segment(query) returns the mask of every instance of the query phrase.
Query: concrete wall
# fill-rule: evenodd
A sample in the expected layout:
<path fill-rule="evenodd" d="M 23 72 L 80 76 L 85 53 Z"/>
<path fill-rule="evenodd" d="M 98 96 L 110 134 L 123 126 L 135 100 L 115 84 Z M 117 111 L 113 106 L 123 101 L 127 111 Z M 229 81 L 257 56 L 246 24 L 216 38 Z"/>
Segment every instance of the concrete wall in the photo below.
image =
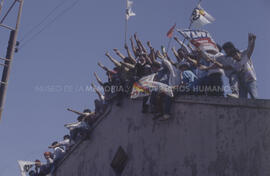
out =
<path fill-rule="evenodd" d="M 219 98 L 193 97 L 180 97 L 174 104 L 172 109 L 173 117 L 170 121 L 162 122 L 154 122 L 151 115 L 145 115 L 141 113 L 141 101 L 126 100 L 122 108 L 113 106 L 110 113 L 99 125 L 94 131 L 90 140 L 84 142 L 77 147 L 64 161 L 55 172 L 55 176 L 112 176 L 116 175 L 110 165 L 110 164 L 120 144 L 128 154 L 129 160 L 122 175 L 125 176 L 270 176 L 270 101 L 258 100 L 243 100 Z"/>

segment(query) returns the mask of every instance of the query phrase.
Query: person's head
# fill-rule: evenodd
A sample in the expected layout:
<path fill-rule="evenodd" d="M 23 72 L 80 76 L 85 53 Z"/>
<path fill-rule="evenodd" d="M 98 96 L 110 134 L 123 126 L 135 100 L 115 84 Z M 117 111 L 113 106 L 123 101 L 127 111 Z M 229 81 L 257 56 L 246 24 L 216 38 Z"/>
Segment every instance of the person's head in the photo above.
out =
<path fill-rule="evenodd" d="M 153 73 L 157 72 L 160 68 L 160 64 L 155 62 L 151 65 L 151 69 Z"/>
<path fill-rule="evenodd" d="M 35 176 L 35 173 L 32 169 L 29 173 L 29 176 Z"/>
<path fill-rule="evenodd" d="M 50 145 L 53 146 L 59 144 L 57 143 L 59 142 L 55 141 Z"/>
<path fill-rule="evenodd" d="M 138 62 L 142 65 L 144 65 L 146 62 L 146 58 L 145 60 L 146 56 L 146 53 L 141 52 L 138 56 Z"/>
<path fill-rule="evenodd" d="M 81 122 L 83 120 L 83 116 L 81 115 L 77 117 L 77 121 Z"/>
<path fill-rule="evenodd" d="M 69 139 L 70 139 L 70 135 L 65 135 L 63 138 L 64 140 Z"/>
<path fill-rule="evenodd" d="M 130 58 L 128 57 L 126 57 L 122 60 L 125 62 L 131 64 L 133 64 Z"/>
<path fill-rule="evenodd" d="M 184 49 L 183 48 L 179 48 L 177 51 L 178 55 L 180 58 L 180 59 L 184 59 L 186 53 Z"/>
<path fill-rule="evenodd" d="M 234 44 L 231 42 L 226 42 L 222 47 L 227 56 L 231 57 L 236 60 L 240 60 L 241 55 L 240 54 L 239 50 L 235 48 Z"/>
<path fill-rule="evenodd" d="M 41 161 L 37 159 L 36 161 L 35 159 L 35 165 L 38 167 L 42 166 L 41 165 Z"/>
<path fill-rule="evenodd" d="M 190 66 L 188 62 L 183 61 L 181 62 L 177 65 L 177 66 L 179 70 L 183 71 L 188 70 Z"/>
<path fill-rule="evenodd" d="M 45 159 L 47 159 L 51 158 L 52 154 L 51 152 L 45 152 L 44 155 Z"/>
<path fill-rule="evenodd" d="M 140 49 L 138 47 L 134 50 L 136 50 L 135 55 L 135 57 L 139 57 L 140 53 Z"/>
<path fill-rule="evenodd" d="M 84 109 L 83 113 L 91 113 L 91 110 L 89 109 Z"/>

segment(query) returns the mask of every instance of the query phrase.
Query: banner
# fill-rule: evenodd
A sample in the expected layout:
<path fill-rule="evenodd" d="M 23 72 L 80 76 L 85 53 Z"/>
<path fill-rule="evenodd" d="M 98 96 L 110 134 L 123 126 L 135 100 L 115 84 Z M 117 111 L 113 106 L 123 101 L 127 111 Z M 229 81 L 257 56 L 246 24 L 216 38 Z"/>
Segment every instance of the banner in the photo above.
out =
<path fill-rule="evenodd" d="M 197 28 L 201 28 L 203 26 L 207 24 L 209 24 L 215 21 L 215 19 L 208 13 L 199 5 L 193 10 L 191 17 L 191 27 Z"/>
<path fill-rule="evenodd" d="M 219 51 L 219 50 L 215 42 L 212 38 L 209 32 L 202 30 L 192 30 L 189 29 L 185 30 L 178 30 L 178 32 L 191 42 L 196 48 L 201 48 L 199 49 L 207 53 L 218 53 Z"/>
<path fill-rule="evenodd" d="M 16 161 L 18 162 L 20 168 L 21 174 L 23 176 L 27 176 L 27 174 L 30 170 L 35 164 L 35 162 L 29 161 L 25 161 L 20 160 Z"/>

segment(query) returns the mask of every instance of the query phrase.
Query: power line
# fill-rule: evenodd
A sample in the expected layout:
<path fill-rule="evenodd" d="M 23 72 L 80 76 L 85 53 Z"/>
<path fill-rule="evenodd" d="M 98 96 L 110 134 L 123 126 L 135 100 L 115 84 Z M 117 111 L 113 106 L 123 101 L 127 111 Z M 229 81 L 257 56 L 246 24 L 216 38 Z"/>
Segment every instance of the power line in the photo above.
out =
<path fill-rule="evenodd" d="M 75 5 L 81 0 L 77 0 L 74 2 L 69 6 L 65 9 L 59 14 L 54 18 L 46 25 L 40 30 L 27 40 L 26 39 L 24 43 L 22 43 L 21 47 L 18 48 L 21 49 L 34 39 L 39 35 L 45 30 L 49 27 L 56 21 L 66 13 L 74 7 L 75 7 Z"/>
<path fill-rule="evenodd" d="M 42 25 L 54 12 L 61 7 L 68 1 L 66 0 L 62 0 L 59 4 L 55 5 L 57 6 L 51 10 L 48 15 L 43 18 L 40 22 L 33 27 L 27 32 L 25 33 L 20 41 L 23 42 L 25 39 L 26 38 L 31 34 L 32 34 L 32 33 L 34 30 Z"/>

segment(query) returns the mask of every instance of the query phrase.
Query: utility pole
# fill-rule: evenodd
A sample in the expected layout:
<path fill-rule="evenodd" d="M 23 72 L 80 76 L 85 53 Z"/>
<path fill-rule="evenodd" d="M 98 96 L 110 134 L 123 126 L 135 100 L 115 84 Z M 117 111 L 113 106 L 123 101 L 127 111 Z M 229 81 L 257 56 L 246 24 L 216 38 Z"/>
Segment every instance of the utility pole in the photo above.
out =
<path fill-rule="evenodd" d="M 7 87 L 10 73 L 11 65 L 14 55 L 15 50 L 17 43 L 17 39 L 18 33 L 21 17 L 23 4 L 24 0 L 15 0 L 14 2 L 8 10 L 1 21 L 0 26 L 5 28 L 11 30 L 9 40 L 6 54 L 6 58 L 0 58 L 1 60 L 5 60 L 5 63 L 3 64 L 4 68 L 3 70 L 2 77 L 0 84 L 0 120 L 1 120 L 6 94 Z M 16 25 L 14 30 L 12 27 L 10 27 L 3 24 L 3 23 L 5 19 L 8 15 L 10 11 L 11 11 L 15 4 L 15 3 L 19 3 L 19 8 L 17 16 Z"/>

